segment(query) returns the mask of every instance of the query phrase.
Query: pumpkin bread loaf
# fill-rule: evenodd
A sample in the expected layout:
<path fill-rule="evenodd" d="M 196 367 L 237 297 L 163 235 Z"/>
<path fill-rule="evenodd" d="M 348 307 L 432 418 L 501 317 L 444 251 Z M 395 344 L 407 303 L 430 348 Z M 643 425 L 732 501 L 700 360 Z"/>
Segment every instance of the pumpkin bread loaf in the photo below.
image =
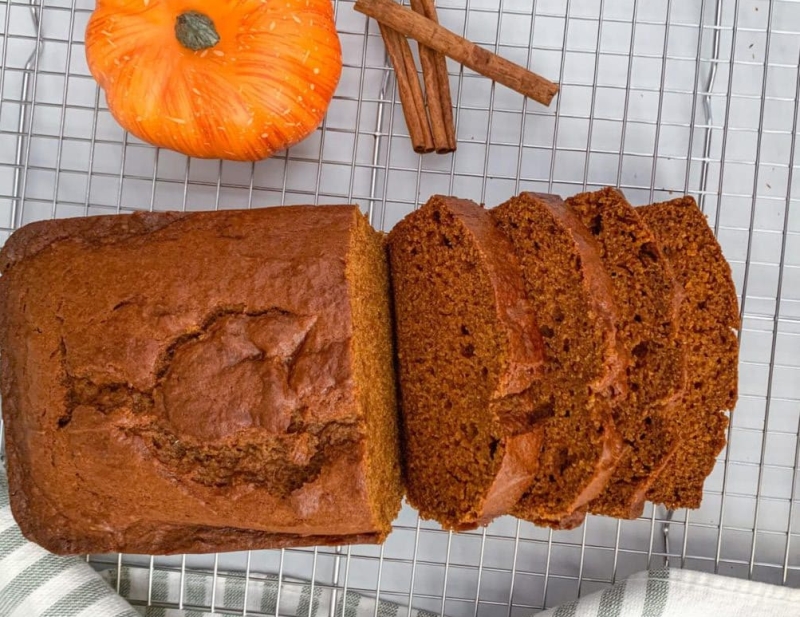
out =
<path fill-rule="evenodd" d="M 584 516 L 575 513 L 601 492 L 612 472 L 621 450 L 621 441 L 611 416 L 613 402 L 624 392 L 626 358 L 617 342 L 616 332 L 618 317 L 611 278 L 602 266 L 598 244 L 587 229 L 557 196 L 523 193 L 490 211 L 500 228 L 510 239 L 521 264 L 527 292 L 536 312 L 539 328 L 544 341 L 546 362 L 543 379 L 528 392 L 531 408 L 552 409 L 552 417 L 544 423 L 544 441 L 539 466 L 531 486 L 512 511 L 516 516 L 541 524 L 560 528 L 579 525 Z"/>
<path fill-rule="evenodd" d="M 614 406 L 614 417 L 625 444 L 623 453 L 606 488 L 589 506 L 589 512 L 628 519 L 638 517 L 643 509 L 646 492 L 677 446 L 678 433 L 673 416 L 685 383 L 685 362 L 678 338 L 678 313 L 682 295 L 667 260 L 663 255 L 652 233 L 637 212 L 618 190 L 607 188 L 600 191 L 576 195 L 566 201 L 599 243 L 604 266 L 611 276 L 620 317 L 617 332 L 631 359 L 627 372 L 628 395 Z"/>
<path fill-rule="evenodd" d="M 736 331 L 739 327 L 739 314 L 736 291 L 731 276 L 731 270 L 704 216 L 691 196 L 639 209 L 643 218 L 653 231 L 685 294 L 680 313 L 680 337 L 686 354 L 688 383 L 678 409 L 677 419 L 683 440 L 672 460 L 648 491 L 648 499 L 672 509 L 700 507 L 704 481 L 713 469 L 716 457 L 725 445 L 728 420 L 725 411 L 733 409 L 737 398 L 738 343 Z"/>
<path fill-rule="evenodd" d="M 426 518 L 434 519 L 447 529 L 469 529 L 488 522 L 495 516 L 507 513 L 529 486 L 538 463 L 541 437 L 538 421 L 524 405 L 522 394 L 539 379 L 543 361 L 542 342 L 531 305 L 527 300 L 519 265 L 507 238 L 495 226 L 489 213 L 473 202 L 435 195 L 422 207 L 397 224 L 389 234 L 388 241 L 396 320 L 396 333 L 408 501 Z"/>
<path fill-rule="evenodd" d="M 383 239 L 354 206 L 307 207 L 200 213 L 152 213 L 37 222 L 15 232 L 0 254 L 0 353 L 2 357 L 2 391 L 12 512 L 26 537 L 57 553 L 196 553 L 278 547 L 383 541 L 400 506 L 402 491 L 393 366 L 388 267 Z"/>

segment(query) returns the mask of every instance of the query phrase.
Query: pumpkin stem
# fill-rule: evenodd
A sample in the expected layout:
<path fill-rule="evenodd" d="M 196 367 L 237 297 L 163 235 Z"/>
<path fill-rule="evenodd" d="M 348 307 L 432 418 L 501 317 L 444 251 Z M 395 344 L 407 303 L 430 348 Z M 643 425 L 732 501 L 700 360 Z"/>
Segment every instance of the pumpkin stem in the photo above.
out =
<path fill-rule="evenodd" d="M 198 51 L 213 47 L 220 41 L 220 37 L 212 20 L 205 14 L 195 11 L 187 11 L 177 16 L 175 24 L 175 32 L 177 40 L 185 47 L 194 51 Z"/>

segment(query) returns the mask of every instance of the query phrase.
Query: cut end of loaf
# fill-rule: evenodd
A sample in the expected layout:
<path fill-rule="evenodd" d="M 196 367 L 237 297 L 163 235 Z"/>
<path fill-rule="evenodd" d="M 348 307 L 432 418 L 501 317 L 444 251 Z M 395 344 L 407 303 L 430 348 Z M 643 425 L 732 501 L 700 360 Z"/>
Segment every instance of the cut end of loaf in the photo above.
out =
<path fill-rule="evenodd" d="M 358 399 L 366 423 L 367 473 L 368 493 L 377 528 L 385 537 L 391 530 L 391 523 L 399 512 L 404 492 L 400 448 L 399 423 L 394 370 L 394 356 L 389 281 L 388 255 L 382 235 L 374 230 L 361 212 L 355 212 L 356 222 L 351 233 L 349 257 L 346 272 L 350 292 L 353 327 L 352 352 Z"/>

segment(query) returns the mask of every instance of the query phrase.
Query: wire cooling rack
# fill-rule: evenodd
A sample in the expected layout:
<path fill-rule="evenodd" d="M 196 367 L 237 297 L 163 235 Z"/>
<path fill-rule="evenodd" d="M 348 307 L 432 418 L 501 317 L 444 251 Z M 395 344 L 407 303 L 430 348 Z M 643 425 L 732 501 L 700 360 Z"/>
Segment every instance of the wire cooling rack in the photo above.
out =
<path fill-rule="evenodd" d="M 526 615 L 605 587 L 620 578 L 650 566 L 671 565 L 800 587 L 800 208 L 795 177 L 800 51 L 800 2 L 774 0 L 439 0 L 440 19 L 447 27 L 562 84 L 552 108 L 544 108 L 455 65 L 449 66 L 456 108 L 458 151 L 451 156 L 413 154 L 377 27 L 358 14 L 349 0 L 337 0 L 336 14 L 346 62 L 337 94 L 321 129 L 292 150 L 254 165 L 191 159 L 142 144 L 115 124 L 85 65 L 83 32 L 94 3 L 87 0 L 5 1 L 0 8 L 0 243 L 18 226 L 38 219 L 139 210 L 235 208 L 295 203 L 359 203 L 377 228 L 386 230 L 433 193 L 450 193 L 494 205 L 523 189 L 569 194 L 606 184 L 620 186 L 634 204 L 645 204 L 688 192 L 697 196 L 732 265 L 742 308 L 740 400 L 732 420 L 728 443 L 707 483 L 701 510 L 671 512 L 648 506 L 642 519 L 625 523 L 593 516 L 578 530 L 555 533 L 506 517 L 479 531 L 452 535 L 404 508 L 386 545 L 155 558 L 144 556 L 89 556 L 99 569 L 127 564 L 191 571 L 304 579 L 335 594 L 351 591 L 455 617 Z"/>

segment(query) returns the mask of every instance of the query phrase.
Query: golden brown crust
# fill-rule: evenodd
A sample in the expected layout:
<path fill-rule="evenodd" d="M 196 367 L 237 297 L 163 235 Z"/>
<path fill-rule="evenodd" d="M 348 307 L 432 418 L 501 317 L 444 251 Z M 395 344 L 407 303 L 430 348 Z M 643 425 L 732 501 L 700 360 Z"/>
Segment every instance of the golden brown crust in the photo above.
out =
<path fill-rule="evenodd" d="M 352 309 L 347 268 L 354 258 L 349 245 L 361 216 L 356 206 L 275 208 L 195 214 L 146 214 L 51 221 L 24 228 L 10 239 L 1 256 L 5 270 L 0 280 L 0 341 L 3 406 L 8 452 L 12 507 L 27 535 L 56 552 L 130 550 L 158 553 L 233 549 L 252 541 L 264 547 L 383 538 L 392 523 L 374 505 L 368 486 L 366 411 L 357 394 L 360 388 L 379 387 L 360 383 L 354 368 Z M 395 513 L 399 508 L 398 490 L 385 487 Z M 378 233 L 360 239 L 382 245 Z M 182 528 L 197 532 L 196 545 Z"/>
<path fill-rule="evenodd" d="M 142 212 L 129 216 L 97 216 L 54 221 L 48 220 L 33 222 L 17 230 L 6 242 L 0 251 L 0 271 L 4 271 L 16 263 L 33 256 L 51 245 L 75 236 L 85 237 L 85 241 L 98 244 L 111 243 L 155 232 L 186 217 L 189 213 L 175 212 Z"/>
<path fill-rule="evenodd" d="M 505 411 L 516 411 L 514 397 L 538 379 L 542 363 L 541 341 L 531 306 L 527 301 L 518 265 L 506 238 L 496 229 L 489 214 L 473 202 L 434 195 L 428 203 L 396 225 L 388 237 L 395 304 L 399 372 L 409 502 L 427 518 L 432 518 L 451 529 L 471 529 L 510 509 L 530 481 L 538 459 L 538 427 L 524 419 L 515 424 L 503 418 Z"/>
<path fill-rule="evenodd" d="M 544 434 L 544 430 L 532 430 L 528 432 L 506 437 L 505 441 L 505 454 L 492 484 L 489 488 L 478 518 L 475 522 L 459 526 L 460 531 L 472 529 L 477 525 L 487 525 L 496 517 L 509 514 L 524 492 L 529 487 L 538 467 L 539 456 Z"/>
<path fill-rule="evenodd" d="M 739 313 L 736 291 L 729 266 L 704 216 L 691 196 L 641 208 L 641 214 L 657 237 L 685 294 L 680 316 L 680 334 L 687 357 L 688 386 L 678 406 L 677 420 L 683 439 L 673 458 L 649 489 L 648 498 L 671 509 L 700 507 L 704 480 L 713 470 L 716 458 L 725 445 L 728 420 L 725 411 L 733 409 L 737 396 L 738 344 Z"/>

